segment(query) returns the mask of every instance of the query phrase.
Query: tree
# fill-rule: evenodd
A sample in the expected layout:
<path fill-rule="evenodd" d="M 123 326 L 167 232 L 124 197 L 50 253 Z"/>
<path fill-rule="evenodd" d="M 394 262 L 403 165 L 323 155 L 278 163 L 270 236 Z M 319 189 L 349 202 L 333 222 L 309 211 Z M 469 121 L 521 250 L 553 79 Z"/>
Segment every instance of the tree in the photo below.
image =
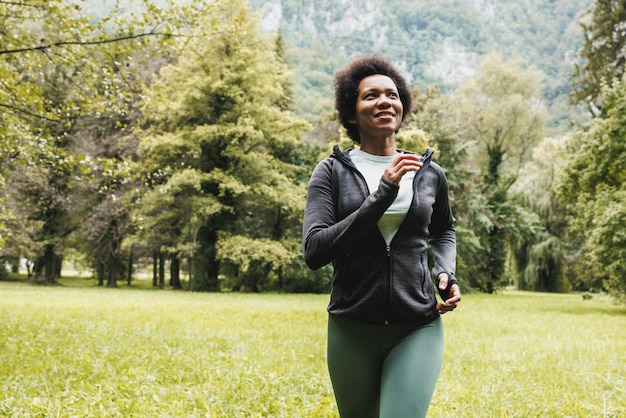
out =
<path fill-rule="evenodd" d="M 65 239 L 81 222 L 72 211 L 77 207 L 74 193 L 82 182 L 98 181 L 90 170 L 104 172 L 106 168 L 119 166 L 120 156 L 97 150 L 98 156 L 89 154 L 94 148 L 80 150 L 79 138 L 86 129 L 95 132 L 90 138 L 102 142 L 98 133 L 113 125 L 122 130 L 127 121 L 129 104 L 138 97 L 139 90 L 133 72 L 142 66 L 141 59 L 150 57 L 144 53 L 148 49 L 157 54 L 163 54 L 173 45 L 171 39 L 180 35 L 186 23 L 192 23 L 198 8 L 186 6 L 164 9 L 142 0 L 143 12 L 136 14 L 125 14 L 119 6 L 97 21 L 83 14 L 80 4 L 58 0 L 30 0 L 19 2 L 3 1 L 3 18 L 0 22 L 0 67 L 3 77 L 0 88 L 0 178 L 12 183 L 6 188 L 9 192 L 0 211 L 0 232 L 10 219 L 15 218 L 15 207 L 23 202 L 20 197 L 29 197 L 29 205 L 22 207 L 19 216 L 39 228 L 39 232 L 29 230 L 30 239 L 40 243 L 39 263 L 47 282 L 53 282 L 58 274 Z M 12 186 L 19 184 L 28 188 L 22 191 Z M 151 48 L 150 39 L 159 41 Z M 14 236 L 27 236 L 14 230 Z M 14 226 L 26 224 L 13 222 Z"/>
<path fill-rule="evenodd" d="M 582 243 L 579 256 L 584 268 L 582 274 L 575 278 L 589 288 L 602 287 L 615 296 L 626 300 L 626 238 L 623 227 L 626 217 L 626 145 L 623 139 L 626 134 L 626 84 L 622 81 L 614 82 L 612 86 L 604 86 L 601 91 L 606 117 L 595 119 L 585 126 L 576 131 L 569 145 L 568 160 L 559 182 L 559 196 L 566 203 L 569 217 L 568 230 L 572 238 Z"/>
<path fill-rule="evenodd" d="M 518 178 L 522 166 L 528 158 L 533 147 L 542 137 L 545 128 L 544 113 L 539 101 L 540 72 L 532 68 L 525 69 L 519 61 L 503 62 L 498 54 L 490 54 L 484 60 L 476 78 L 465 83 L 459 89 L 455 99 L 458 110 L 459 134 L 468 150 L 470 158 L 477 170 L 477 177 L 473 179 L 480 188 L 475 190 L 484 203 L 481 216 L 473 217 L 477 223 L 471 227 L 478 234 L 483 250 L 485 272 L 482 277 L 475 277 L 472 285 L 490 292 L 505 282 L 506 243 L 515 241 L 519 230 L 529 229 L 523 214 L 509 198 L 508 191 Z"/>
<path fill-rule="evenodd" d="M 216 290 L 220 288 L 218 275 L 224 273 L 225 287 L 260 290 L 262 280 L 279 279 L 282 270 L 301 253 L 289 243 L 299 238 L 299 226 L 305 190 L 298 164 L 303 155 L 298 151 L 299 139 L 307 125 L 293 116 L 286 108 L 290 100 L 285 77 L 289 74 L 272 41 L 262 34 L 243 1 L 233 0 L 213 4 L 206 17 L 204 29 L 210 32 L 206 37 L 196 37 L 186 45 L 186 51 L 177 63 L 164 68 L 149 93 L 150 99 L 144 110 L 147 117 L 144 128 L 141 132 L 140 169 L 152 189 L 137 209 L 138 217 L 143 219 L 143 230 L 166 241 L 168 251 L 193 260 L 191 288 L 195 290 Z M 247 265 L 255 268 L 254 283 L 241 276 Z M 157 193 L 166 206 L 154 212 L 156 198 Z M 161 223 L 159 216 L 176 217 L 177 222 Z M 151 231 L 157 225 L 169 229 L 163 233 Z M 185 207 L 191 210 L 188 217 L 180 212 Z"/>
<path fill-rule="evenodd" d="M 593 116 L 606 116 L 605 105 L 601 94 L 603 84 L 610 86 L 615 82 L 619 82 L 622 78 L 626 61 L 626 5 L 623 0 L 596 0 L 594 6 L 587 11 L 585 18 L 581 23 L 584 35 L 584 43 L 578 54 L 579 62 L 575 64 L 575 69 L 570 78 L 572 89 L 570 99 L 573 104 L 585 103 Z"/>
<path fill-rule="evenodd" d="M 517 287 L 522 290 L 564 292 L 573 288 L 566 278 L 570 268 L 566 261 L 571 251 L 571 244 L 566 238 L 566 220 L 564 206 L 554 187 L 557 177 L 562 169 L 567 157 L 566 138 L 544 138 L 533 150 L 532 157 L 523 167 L 523 173 L 512 187 L 510 193 L 513 202 L 525 211 L 525 217 L 531 227 L 518 234 L 515 241 L 510 242 L 509 266 Z"/>

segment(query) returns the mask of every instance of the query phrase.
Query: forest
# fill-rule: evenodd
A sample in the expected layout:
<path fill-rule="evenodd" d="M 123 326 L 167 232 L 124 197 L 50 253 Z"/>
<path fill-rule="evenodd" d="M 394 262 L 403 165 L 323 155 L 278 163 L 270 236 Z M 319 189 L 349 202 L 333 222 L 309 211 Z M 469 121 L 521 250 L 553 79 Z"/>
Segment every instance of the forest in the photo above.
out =
<path fill-rule="evenodd" d="M 458 241 L 457 277 L 464 291 L 496 292 L 503 287 L 550 292 L 604 292 L 626 301 L 626 85 L 624 81 L 626 2 L 622 0 L 506 2 L 451 0 L 428 6 L 422 1 L 396 0 L 390 8 L 376 1 L 339 2 L 346 7 L 305 0 L 264 2 L 239 0 L 137 1 L 112 3 L 74 0 L 0 0 L 0 280 L 7 280 L 23 266 L 29 281 L 56 284 L 68 262 L 82 264 L 104 287 L 132 281 L 138 271 L 149 271 L 154 286 L 197 291 L 221 291 L 319 293 L 329 290 L 330 266 L 313 272 L 305 267 L 301 251 L 301 229 L 308 176 L 335 143 L 346 149 L 354 146 L 340 128 L 332 109 L 333 73 L 351 58 L 366 53 L 386 55 L 401 67 L 413 85 L 414 109 L 398 134 L 399 147 L 421 153 L 430 146 L 449 180 Z"/>

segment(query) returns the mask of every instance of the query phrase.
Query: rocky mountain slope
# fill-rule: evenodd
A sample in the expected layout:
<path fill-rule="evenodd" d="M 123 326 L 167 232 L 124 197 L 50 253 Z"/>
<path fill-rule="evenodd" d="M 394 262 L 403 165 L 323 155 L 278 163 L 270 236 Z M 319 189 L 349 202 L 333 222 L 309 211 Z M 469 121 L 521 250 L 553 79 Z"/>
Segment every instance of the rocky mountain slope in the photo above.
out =
<path fill-rule="evenodd" d="M 450 93 L 458 84 L 474 75 L 483 56 L 487 53 L 495 51 L 507 58 L 520 59 L 529 65 L 535 65 L 545 73 L 544 98 L 551 115 L 551 125 L 556 129 L 567 122 L 574 110 L 568 108 L 566 95 L 569 90 L 568 78 L 572 71 L 576 53 L 583 41 L 579 23 L 584 11 L 593 6 L 593 0 L 332 0 L 249 0 L 251 7 L 260 12 L 263 27 L 269 32 L 280 31 L 288 45 L 290 57 L 296 70 L 296 94 L 300 111 L 311 120 L 330 105 L 322 106 L 318 101 L 332 94 L 332 74 L 352 57 L 366 53 L 382 54 L 393 60 L 402 70 L 414 86 L 423 86 L 437 82 Z"/>

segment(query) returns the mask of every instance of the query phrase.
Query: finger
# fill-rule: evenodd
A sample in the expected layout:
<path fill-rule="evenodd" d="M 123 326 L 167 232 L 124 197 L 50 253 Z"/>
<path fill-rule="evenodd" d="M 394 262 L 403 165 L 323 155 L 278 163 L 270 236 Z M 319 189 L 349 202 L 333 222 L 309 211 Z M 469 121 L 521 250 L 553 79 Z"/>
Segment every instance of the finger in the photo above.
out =
<path fill-rule="evenodd" d="M 454 308 L 441 308 L 443 309 L 439 309 L 438 312 L 441 316 L 442 315 L 446 313 L 454 310 Z"/>
<path fill-rule="evenodd" d="M 396 162 L 395 167 L 399 169 L 400 170 L 411 171 L 415 171 L 419 170 L 422 166 L 424 164 L 420 161 L 406 160 L 401 160 Z"/>
<path fill-rule="evenodd" d="M 400 165 L 393 167 L 390 171 L 396 176 L 401 178 L 402 177 L 409 172 L 415 172 L 419 171 L 421 167 L 416 165 L 412 165 L 400 164 Z"/>
<path fill-rule="evenodd" d="M 445 313 L 453 311 L 456 308 L 454 307 L 443 307 L 440 309 L 438 309 L 438 313 L 441 315 L 445 314 Z"/>
<path fill-rule="evenodd" d="M 453 295 L 453 296 L 446 300 L 445 303 L 447 305 L 456 307 L 459 302 L 460 302 L 461 298 L 459 295 Z"/>
<path fill-rule="evenodd" d="M 452 297 L 448 298 L 444 303 L 451 306 L 452 305 L 456 306 L 459 301 L 460 303 L 461 298 L 457 295 L 453 295 Z"/>
<path fill-rule="evenodd" d="M 447 302 L 439 302 L 436 306 L 437 311 L 441 314 L 450 311 L 454 310 L 457 306 L 455 302 L 451 304 L 446 301 Z"/>
<path fill-rule="evenodd" d="M 460 289 L 458 285 L 459 284 L 453 284 L 450 288 L 450 296 L 452 296 L 448 299 L 455 299 L 455 302 L 457 302 L 461 300 L 461 296 Z"/>
<path fill-rule="evenodd" d="M 393 165 L 399 169 L 404 169 L 408 171 L 417 170 L 423 165 L 423 161 L 419 157 L 415 155 L 403 154 L 394 159 Z"/>
<path fill-rule="evenodd" d="M 444 290 L 447 288 L 448 284 L 448 277 L 446 274 L 442 274 L 439 278 L 439 289 Z"/>

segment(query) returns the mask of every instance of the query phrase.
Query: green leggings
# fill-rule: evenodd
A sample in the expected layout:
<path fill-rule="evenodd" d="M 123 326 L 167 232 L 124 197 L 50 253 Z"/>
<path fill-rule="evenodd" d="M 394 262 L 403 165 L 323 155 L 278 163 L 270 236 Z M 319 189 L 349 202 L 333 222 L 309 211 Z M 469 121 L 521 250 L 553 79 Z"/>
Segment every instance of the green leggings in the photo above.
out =
<path fill-rule="evenodd" d="M 327 356 L 330 375 L 341 418 L 354 418 L 425 417 L 427 412 L 442 365 L 444 340 L 442 319 L 438 318 L 424 326 L 407 324 L 372 325 L 345 318 L 329 315 Z"/>

